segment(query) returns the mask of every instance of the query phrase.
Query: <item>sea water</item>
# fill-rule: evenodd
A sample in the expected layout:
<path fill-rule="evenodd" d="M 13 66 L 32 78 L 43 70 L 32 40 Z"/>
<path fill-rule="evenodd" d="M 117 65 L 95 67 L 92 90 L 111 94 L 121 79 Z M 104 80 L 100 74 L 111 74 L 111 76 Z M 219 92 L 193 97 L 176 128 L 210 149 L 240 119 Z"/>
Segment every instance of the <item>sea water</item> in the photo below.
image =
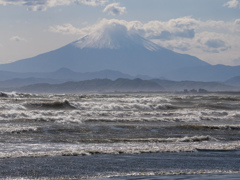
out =
<path fill-rule="evenodd" d="M 7 179 L 130 179 L 234 179 L 240 177 L 240 94 L 223 94 L 219 93 L 203 94 L 169 94 L 165 93 L 159 94 L 154 93 L 146 94 L 67 94 L 44 94 L 6 93 L 6 96 L 0 97 L 0 179 Z"/>

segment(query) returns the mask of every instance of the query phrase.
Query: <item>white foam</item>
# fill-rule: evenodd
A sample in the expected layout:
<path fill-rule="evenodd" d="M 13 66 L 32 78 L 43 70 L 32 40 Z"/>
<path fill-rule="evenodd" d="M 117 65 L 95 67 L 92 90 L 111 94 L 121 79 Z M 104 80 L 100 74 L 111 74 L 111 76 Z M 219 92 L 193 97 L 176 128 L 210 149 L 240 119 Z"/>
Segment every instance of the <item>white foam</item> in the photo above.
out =
<path fill-rule="evenodd" d="M 198 126 L 227 130 L 234 130 L 239 128 L 239 110 L 211 109 L 195 106 L 188 106 L 174 109 L 178 96 L 164 95 L 137 95 L 87 95 L 83 98 L 78 95 L 56 95 L 50 96 L 46 95 L 25 97 L 29 95 L 19 96 L 15 102 L 15 97 L 4 98 L 0 99 L 0 120 L 2 124 L 0 128 L 0 133 L 15 133 L 26 131 L 36 131 L 44 126 L 46 122 L 50 121 L 59 126 L 67 124 L 73 125 L 93 121 L 99 122 L 110 121 L 114 122 L 118 121 L 135 122 L 160 122 L 161 125 L 168 124 L 181 125 L 183 126 L 192 124 Z M 110 143 L 86 144 L 82 143 L 78 144 L 56 144 L 52 143 L 32 144 L 23 143 L 19 144 L 4 143 L 0 144 L 1 150 L 1 157 L 43 156 L 66 155 L 79 155 L 97 153 L 115 154 L 122 153 L 161 152 L 167 152 L 196 151 L 196 149 L 225 150 L 239 149 L 240 145 L 239 141 L 233 141 L 227 142 L 223 141 L 219 141 L 211 136 L 196 136 L 175 138 L 139 139 L 129 139 L 125 141 L 117 141 L 127 143 Z M 41 102 L 58 101 L 62 102 L 66 98 L 77 109 L 45 109 L 29 108 L 23 105 L 33 102 Z M 200 97 L 194 97 L 197 103 Z M 181 97 L 188 99 L 188 95 Z"/>
<path fill-rule="evenodd" d="M 143 179 L 141 176 L 145 177 L 146 180 L 146 176 L 150 178 L 148 179 L 152 179 L 151 176 L 170 176 L 169 178 L 174 178 L 171 176 L 183 175 L 204 175 L 215 174 L 219 175 L 238 174 L 240 173 L 240 170 L 224 170 L 216 169 L 210 170 L 206 169 L 202 169 L 198 170 L 176 170 L 166 171 L 168 170 L 161 171 L 157 171 L 135 172 L 121 173 L 115 172 L 109 173 L 106 175 L 102 175 L 81 177 L 81 178 L 86 179 L 95 180 L 100 179 L 105 180 L 103 179 L 114 178 L 112 179 L 120 177 L 119 178 L 124 177 L 122 178 L 126 179 L 126 177 L 141 177 L 141 179 Z M 154 179 L 158 178 L 161 179 L 163 178 L 161 177 L 155 177 Z M 197 178 L 201 178 L 198 176 L 197 176 Z M 236 178 L 235 175 L 234 178 Z"/>
<path fill-rule="evenodd" d="M 0 153 L 0 158 L 5 158 L 28 157 L 53 156 L 74 156 L 81 155 L 102 154 L 117 154 L 122 153 L 129 154 L 148 153 L 171 152 L 193 152 L 198 150 L 196 149 L 217 150 L 240 150 L 240 141 L 225 142 L 211 141 L 204 141 L 190 142 L 181 141 L 181 142 L 167 143 L 149 142 L 143 143 L 145 142 L 111 143 L 103 143 L 91 144 L 81 143 L 77 144 L 63 143 L 44 143 L 40 144 L 36 143 L 35 144 L 27 143 L 0 143 L 2 149 Z"/>
<path fill-rule="evenodd" d="M 115 102 L 111 99 L 109 100 L 101 99 L 98 103 L 98 101 L 81 102 L 77 101 L 69 102 L 78 109 L 70 110 L 61 109 L 53 110 L 42 110 L 38 109 L 34 110 L 29 109 L 24 106 L 24 103 L 17 104 L 16 102 L 8 102 L 0 101 L 0 105 L 1 111 L 0 116 L 0 120 L 9 120 L 30 119 L 34 120 L 42 119 L 46 121 L 51 120 L 70 122 L 76 121 L 80 122 L 89 119 L 101 120 L 102 119 L 114 121 L 114 120 L 137 121 L 153 121 L 176 122 L 197 122 L 222 121 L 227 120 L 228 122 L 233 121 L 238 119 L 238 110 L 233 110 L 227 112 L 223 110 L 193 109 L 175 109 L 177 110 L 171 108 L 171 103 L 167 103 L 157 104 L 148 102 L 140 99 L 141 103 L 131 102 L 133 103 L 120 102 L 116 99 Z"/>
<path fill-rule="evenodd" d="M 5 125 L 1 125 L 0 130 L 0 134 L 7 133 L 13 133 L 17 134 L 22 132 L 33 131 L 37 131 L 38 127 L 36 126 L 21 125 L 11 124 L 3 124 Z"/>

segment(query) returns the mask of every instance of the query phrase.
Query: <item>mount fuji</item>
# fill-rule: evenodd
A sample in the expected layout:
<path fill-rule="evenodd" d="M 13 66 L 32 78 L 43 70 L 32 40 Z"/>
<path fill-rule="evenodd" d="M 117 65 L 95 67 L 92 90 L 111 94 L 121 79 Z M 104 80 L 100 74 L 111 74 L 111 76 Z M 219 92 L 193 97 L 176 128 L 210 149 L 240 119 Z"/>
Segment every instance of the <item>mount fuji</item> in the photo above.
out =
<path fill-rule="evenodd" d="M 159 46 L 135 33 L 129 31 L 125 26 L 115 23 L 113 23 L 101 29 L 97 30 L 82 38 L 63 47 L 34 57 L 21 60 L 12 63 L 0 65 L 0 70 L 16 72 L 54 72 L 61 68 L 67 68 L 77 72 L 93 72 L 105 70 L 107 69 L 124 73 L 133 76 L 140 75 L 144 75 L 156 78 L 164 77 L 175 80 L 218 80 L 219 73 L 222 73 L 222 69 L 218 70 L 214 75 L 214 66 L 211 65 L 193 56 L 184 54 L 180 54 Z M 238 67 L 236 71 L 232 72 L 223 78 L 223 80 L 228 79 L 234 76 L 240 75 L 240 67 Z M 210 79 L 204 71 L 207 68 L 213 75 Z M 192 69 L 196 69 L 198 73 L 192 72 Z M 201 76 L 202 73 L 205 76 Z"/>

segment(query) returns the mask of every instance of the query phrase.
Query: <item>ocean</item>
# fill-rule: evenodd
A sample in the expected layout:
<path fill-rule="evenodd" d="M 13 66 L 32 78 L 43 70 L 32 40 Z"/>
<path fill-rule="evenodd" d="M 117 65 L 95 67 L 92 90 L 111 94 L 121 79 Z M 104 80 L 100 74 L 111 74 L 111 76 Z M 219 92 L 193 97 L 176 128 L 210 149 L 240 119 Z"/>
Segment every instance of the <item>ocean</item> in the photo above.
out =
<path fill-rule="evenodd" d="M 0 179 L 87 179 L 102 180 L 109 179 L 116 180 L 125 179 L 129 180 L 142 179 L 148 179 L 152 180 L 159 179 L 239 179 L 240 175 L 240 94 L 234 93 L 183 94 L 177 93 L 160 93 L 108 94 L 30 94 L 13 92 L 1 94 L 0 101 Z"/>

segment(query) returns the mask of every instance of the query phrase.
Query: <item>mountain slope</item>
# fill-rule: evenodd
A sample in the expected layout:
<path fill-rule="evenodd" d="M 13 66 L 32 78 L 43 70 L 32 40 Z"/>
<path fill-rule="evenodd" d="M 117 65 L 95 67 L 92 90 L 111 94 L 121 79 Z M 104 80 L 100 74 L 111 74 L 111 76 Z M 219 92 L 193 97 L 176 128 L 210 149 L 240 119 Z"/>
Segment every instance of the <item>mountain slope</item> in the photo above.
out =
<path fill-rule="evenodd" d="M 131 33 L 126 30 L 118 30 L 121 28 L 107 28 L 103 31 L 93 33 L 63 47 L 53 51 L 39 55 L 35 57 L 21 60 L 16 62 L 0 65 L 0 70 L 19 72 L 52 72 L 63 67 L 68 68 L 77 72 L 93 72 L 108 69 L 128 74 L 134 76 L 139 74 L 154 77 L 161 77 L 169 72 L 173 72 L 180 68 L 189 68 L 197 66 L 209 66 L 209 64 L 195 57 L 187 55 L 176 53 L 170 50 L 163 48 L 136 34 Z"/>
<path fill-rule="evenodd" d="M 97 72 L 109 69 L 107 70 L 117 71 L 135 77 L 138 75 L 146 75 L 142 77 L 162 78 L 181 81 L 183 80 L 202 81 L 220 81 L 222 82 L 235 76 L 240 76 L 240 66 L 235 67 L 220 65 L 213 66 L 195 57 L 184 54 L 180 54 L 159 46 L 148 40 L 129 30 L 124 26 L 115 22 L 104 25 L 104 28 L 98 29 L 86 36 L 61 48 L 30 58 L 17 61 L 12 63 L 0 65 L 0 70 L 18 72 L 51 72 L 56 71 L 61 68 L 67 68 L 77 72 L 85 73 L 88 72 Z M 72 72 L 65 72 L 65 74 L 59 76 L 67 78 Z M 4 77 L 9 77 L 6 73 Z"/>

